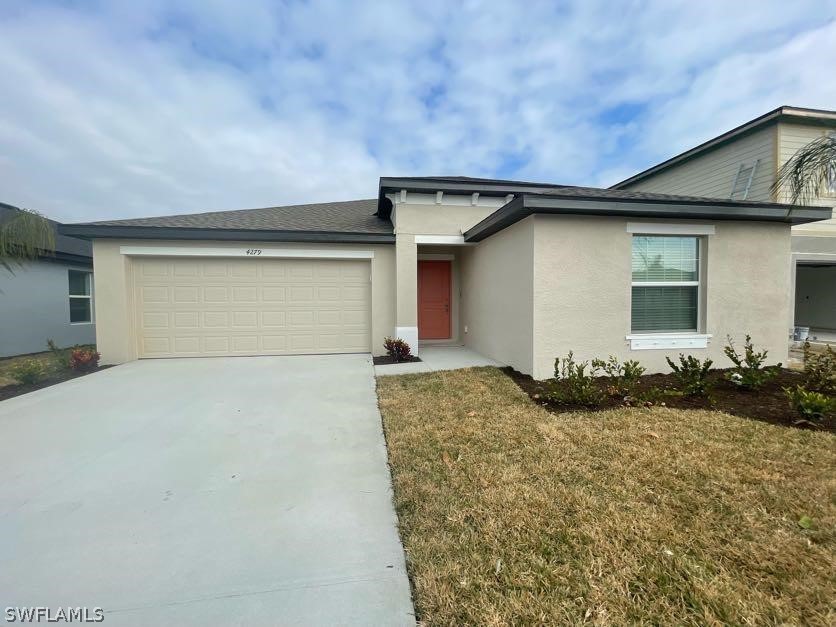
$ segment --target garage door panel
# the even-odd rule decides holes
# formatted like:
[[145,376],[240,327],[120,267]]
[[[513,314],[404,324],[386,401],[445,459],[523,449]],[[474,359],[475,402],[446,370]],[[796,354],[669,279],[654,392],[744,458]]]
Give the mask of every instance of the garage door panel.
[[203,328],[224,328],[230,326],[229,313],[225,311],[203,311],[202,314]]
[[262,287],[262,300],[265,302],[274,302],[283,303],[286,299],[286,288],[281,286],[275,286],[269,285]]
[[228,288],[225,286],[204,286],[202,290],[203,292],[203,302],[208,303],[225,303],[229,301],[229,297]]
[[285,259],[153,259],[136,260],[134,274],[138,350],[141,357],[280,354],[344,352],[367,352],[370,348],[370,304],[369,265],[368,261]]
[[174,302],[178,304],[182,304],[186,303],[191,305],[200,301],[200,288],[195,285],[175,285],[173,292]]
[[142,321],[141,323],[143,328],[151,330],[156,329],[167,329],[170,323],[169,318],[169,313],[165,312],[145,312],[142,316]]
[[174,277],[185,277],[196,278],[201,276],[201,270],[198,263],[183,262],[173,265]]
[[259,324],[258,315],[258,311],[234,311],[232,314],[232,328],[258,328]]
[[262,326],[266,328],[285,327],[286,325],[286,312],[282,311],[264,311],[262,314]]
[[178,330],[185,329],[195,329],[200,328],[200,317],[198,311],[178,311],[174,313],[174,328]]
[[225,336],[203,336],[203,349],[205,353],[220,354],[229,354],[230,348],[229,337]]
[[187,336],[175,335],[173,352],[186,355],[196,355],[201,353],[201,338],[196,336]]
[[142,287],[139,295],[142,302],[149,303],[169,303],[169,291],[167,286],[147,285]]

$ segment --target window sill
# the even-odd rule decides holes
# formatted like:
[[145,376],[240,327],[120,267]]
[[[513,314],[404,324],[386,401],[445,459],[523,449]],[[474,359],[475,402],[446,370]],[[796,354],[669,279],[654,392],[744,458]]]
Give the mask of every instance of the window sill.
[[85,322],[70,322],[69,324],[72,326],[78,326],[93,325],[95,321],[87,321]]
[[708,334],[690,333],[659,333],[655,334],[635,334],[627,335],[626,338],[630,343],[630,350],[653,350],[676,349],[702,349],[707,348],[708,341],[712,336]]

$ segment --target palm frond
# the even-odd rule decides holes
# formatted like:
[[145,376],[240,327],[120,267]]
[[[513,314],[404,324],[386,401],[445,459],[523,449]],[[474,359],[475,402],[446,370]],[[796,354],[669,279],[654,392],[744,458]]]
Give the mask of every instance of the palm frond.
[[41,255],[55,252],[55,234],[52,224],[44,217],[34,210],[20,209],[9,219],[0,224],[0,265],[9,272],[13,272],[13,266],[18,265],[27,260],[35,259]]
[[772,192],[777,195],[782,191],[786,191],[789,203],[794,205],[801,204],[808,204],[826,192],[832,176],[836,176],[836,136],[828,135],[816,139],[798,150],[780,169],[775,182],[772,186]]

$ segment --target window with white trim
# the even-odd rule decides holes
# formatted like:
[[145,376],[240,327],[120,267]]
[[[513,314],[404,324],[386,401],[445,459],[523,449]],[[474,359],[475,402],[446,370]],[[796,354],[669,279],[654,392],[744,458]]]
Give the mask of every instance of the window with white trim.
[[70,324],[92,323],[92,272],[82,271],[69,269],[68,274],[69,302]]
[[699,332],[700,274],[700,238],[695,236],[649,235],[636,234],[632,239],[632,276],[631,329],[633,333],[656,333]]
[[[827,193],[832,195],[836,194],[836,163],[831,162],[828,167],[828,172],[826,184],[826,189]],[[836,142],[836,133],[832,132],[827,134],[831,142]]]

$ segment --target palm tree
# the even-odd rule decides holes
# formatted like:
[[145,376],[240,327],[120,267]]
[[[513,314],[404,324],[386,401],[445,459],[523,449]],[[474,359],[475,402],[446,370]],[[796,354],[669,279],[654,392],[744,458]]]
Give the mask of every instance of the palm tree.
[[828,134],[809,143],[797,151],[780,169],[772,190],[776,197],[780,190],[786,189],[789,196],[788,200],[791,205],[808,204],[831,189],[836,181],[836,134]]
[[53,225],[50,221],[34,210],[15,208],[2,213],[9,217],[0,222],[0,265],[9,272],[13,274],[13,267],[21,265],[25,261],[35,259],[44,254],[52,253],[55,248],[55,234]]

